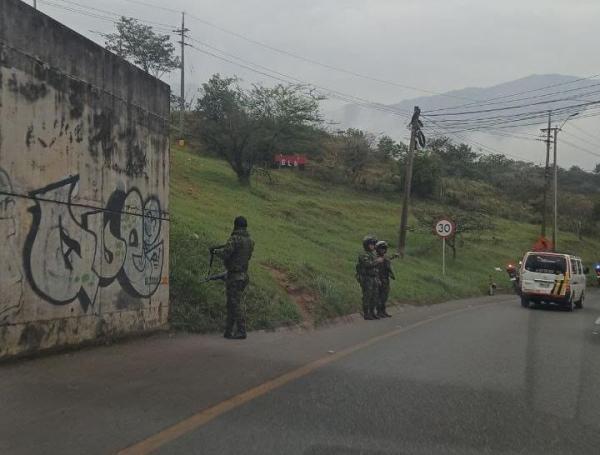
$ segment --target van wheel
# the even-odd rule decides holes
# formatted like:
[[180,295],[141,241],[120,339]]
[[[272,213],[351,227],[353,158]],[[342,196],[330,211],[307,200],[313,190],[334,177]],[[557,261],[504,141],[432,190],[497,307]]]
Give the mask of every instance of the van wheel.
[[524,308],[529,308],[530,304],[530,302],[528,298],[524,296],[521,296],[521,306]]
[[585,297],[585,293],[583,291],[579,300],[575,302],[575,308],[580,309],[582,309]]

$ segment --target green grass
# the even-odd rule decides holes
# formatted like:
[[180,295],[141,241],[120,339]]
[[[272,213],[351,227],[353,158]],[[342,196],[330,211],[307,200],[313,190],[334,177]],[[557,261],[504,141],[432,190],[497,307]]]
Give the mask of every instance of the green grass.
[[[220,331],[225,316],[224,289],[222,282],[199,284],[208,267],[208,246],[225,242],[230,232],[234,217],[241,214],[248,218],[250,233],[257,243],[250,269],[251,283],[245,299],[250,329],[267,328],[300,322],[301,316],[296,305],[272,276],[270,268],[285,271],[290,281],[315,293],[320,299],[311,311],[315,322],[356,311],[360,308],[360,290],[354,278],[355,261],[365,234],[372,233],[395,244],[400,210],[400,194],[374,195],[316,181],[301,173],[284,170],[275,172],[276,182],[253,181],[251,189],[240,186],[227,163],[173,148],[171,174],[171,223],[170,280],[172,309],[171,318],[173,327],[193,331]],[[443,277],[441,271],[441,244],[428,226],[424,226],[411,217],[406,258],[393,262],[397,280],[393,283],[390,298],[394,302],[431,303],[454,298],[485,294],[491,274],[493,280],[507,288],[506,273],[493,270],[517,259],[531,246],[537,237],[538,227],[492,217],[490,229],[474,233],[465,233],[459,244],[456,260],[452,260],[448,250],[447,275]],[[596,260],[599,243],[587,239],[580,241],[572,234],[560,233],[561,248],[580,254],[589,263]],[[445,213],[459,213],[457,209],[425,201],[414,201],[412,212],[433,216]],[[222,270],[222,265],[215,260],[214,272]],[[506,207],[507,201],[494,201]]]

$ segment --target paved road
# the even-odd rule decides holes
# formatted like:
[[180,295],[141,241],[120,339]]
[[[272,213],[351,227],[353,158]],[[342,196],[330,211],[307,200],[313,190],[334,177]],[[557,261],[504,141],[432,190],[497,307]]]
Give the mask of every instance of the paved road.
[[[600,294],[590,293],[585,310],[573,312],[522,309],[514,297],[474,299],[421,308],[404,308],[390,320],[372,322],[356,321],[310,332],[284,332],[256,334],[246,342],[227,342],[216,337],[166,336],[0,367],[0,403],[5,403],[0,416],[0,453],[110,453],[138,442],[137,449],[156,447],[164,454],[416,454],[451,453],[600,454],[600,335],[593,335],[593,323],[600,315]],[[284,380],[267,382],[289,371],[296,372]]]

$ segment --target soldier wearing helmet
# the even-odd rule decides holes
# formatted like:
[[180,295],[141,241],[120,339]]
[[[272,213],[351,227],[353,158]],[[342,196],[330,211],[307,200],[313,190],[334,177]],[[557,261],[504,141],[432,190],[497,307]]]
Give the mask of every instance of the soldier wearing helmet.
[[378,303],[379,297],[379,287],[378,268],[379,264],[383,262],[384,258],[378,258],[375,253],[375,247],[378,240],[372,235],[368,235],[363,238],[363,247],[364,251],[359,254],[356,269],[356,278],[361,287],[362,293],[362,297],[363,315],[365,320],[379,319],[375,313]]
[[384,260],[378,264],[378,276],[379,280],[378,297],[377,315],[379,318],[390,317],[392,316],[386,312],[386,303],[388,299],[390,288],[390,278],[395,280],[395,276],[392,269],[390,259],[386,256],[388,245],[386,241],[378,241],[375,248],[377,257]]

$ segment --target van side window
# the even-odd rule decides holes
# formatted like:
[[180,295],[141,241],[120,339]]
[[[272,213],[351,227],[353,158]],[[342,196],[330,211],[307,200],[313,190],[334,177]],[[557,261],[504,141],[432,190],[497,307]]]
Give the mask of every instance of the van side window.
[[571,267],[571,274],[579,274],[576,260],[572,259],[570,259]]

